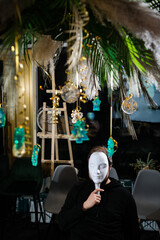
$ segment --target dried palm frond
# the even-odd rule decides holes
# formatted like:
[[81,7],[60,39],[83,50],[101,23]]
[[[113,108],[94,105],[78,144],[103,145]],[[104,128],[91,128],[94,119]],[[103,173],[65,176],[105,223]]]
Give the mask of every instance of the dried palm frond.
[[159,27],[160,21],[160,16],[157,12],[153,10],[148,7],[148,4],[144,3],[136,2],[130,2],[126,0],[116,0],[112,1],[108,0],[87,0],[87,2],[100,19],[106,19],[117,25],[120,25],[125,27],[134,34],[135,34],[147,31],[150,32],[153,37],[153,38],[160,37]]
[[87,2],[90,6],[92,10],[102,23],[104,25],[105,20],[110,21],[116,26],[123,26],[133,34],[144,41],[146,49],[148,49],[152,51],[158,64],[160,65],[160,39],[159,41],[160,35],[159,27],[160,25],[160,15],[157,10],[150,9],[148,4],[144,3],[136,2],[129,2],[126,0],[116,0],[112,1],[106,0],[87,0]]
[[[137,140],[137,137],[135,129],[131,120],[128,114],[127,114],[122,111],[123,119],[128,130],[128,131],[132,137],[133,140]],[[126,88],[124,84],[124,82],[122,78],[122,76],[123,75],[119,74],[119,78],[121,79],[120,94],[121,104],[126,97]]]
[[88,14],[86,11],[85,5],[82,6],[81,11],[74,5],[73,4],[72,15],[71,23],[70,21],[69,24],[70,29],[67,31],[65,32],[69,33],[69,37],[67,41],[68,43],[68,57],[67,64],[69,65],[68,70],[70,70],[77,65],[80,60],[82,54],[83,32],[83,28],[86,23],[88,20]]
[[141,61],[141,63],[146,70],[146,74],[145,72],[144,75],[148,80],[150,82],[149,78],[152,79],[155,86],[157,90],[160,90],[160,70],[158,65],[156,61],[152,55],[152,59],[150,60],[148,60],[148,64],[147,64],[143,61]]
[[62,42],[53,40],[51,37],[52,36],[44,35],[42,36],[40,36],[40,37],[35,44],[33,48],[32,58],[41,65],[47,70],[49,64],[49,71],[51,75],[54,69],[53,63],[53,59],[57,50],[58,49],[62,48]]
[[133,94],[134,97],[140,97],[141,93],[141,88],[139,82],[138,76],[137,69],[134,68],[133,71],[133,75],[131,75],[128,81],[129,87],[129,93]]
[[102,26],[95,18],[91,11],[89,11],[90,21],[86,27],[91,30],[92,33],[89,34],[88,38],[83,41],[84,49],[84,54],[87,58],[89,64],[92,70],[94,75],[98,76],[102,87],[107,80],[108,87],[110,84],[110,80],[111,72],[113,72],[113,89],[119,88],[120,81],[118,72],[125,72],[129,78],[134,75],[134,68],[135,66],[139,69],[144,73],[145,72],[145,68],[142,63],[146,63],[146,66],[151,59],[150,55],[144,47],[143,49],[143,44],[139,40],[135,39],[130,35],[123,29],[118,31],[111,23],[107,22],[106,23],[107,26]]
[[154,108],[158,107],[157,106],[157,104],[153,101],[148,92],[142,80],[140,72],[138,72],[138,78],[141,89],[144,99],[149,101],[149,102],[152,106]]
[[160,91],[160,80],[158,83],[157,81],[157,77],[159,81],[160,77],[160,74],[158,74],[158,76],[155,74],[150,73],[152,72],[147,72],[144,76],[147,80],[147,81],[150,85],[153,84],[154,84],[155,88],[159,91]]

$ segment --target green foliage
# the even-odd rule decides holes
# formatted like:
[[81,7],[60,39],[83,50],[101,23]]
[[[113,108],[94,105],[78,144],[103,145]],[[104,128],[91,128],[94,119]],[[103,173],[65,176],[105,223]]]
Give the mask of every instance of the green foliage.
[[136,163],[131,163],[130,166],[134,167],[135,170],[138,171],[142,169],[156,169],[156,165],[158,161],[153,159],[150,159],[151,152],[149,152],[147,157],[146,162],[141,160],[141,158],[137,159],[136,158]]
[[[145,69],[141,63],[144,62],[149,65],[150,55],[145,48],[143,42],[137,39],[124,28],[117,29],[111,22],[107,22],[103,25],[97,20],[88,5],[87,10],[89,13],[89,22],[85,27],[89,33],[89,37],[83,40],[84,47],[83,51],[92,69],[93,73],[99,77],[102,87],[105,83],[112,70],[115,81],[119,80],[119,74],[124,70],[128,77],[133,74],[133,68],[134,66],[144,73]],[[35,0],[33,4],[22,12],[21,13],[22,22],[16,21],[10,20],[3,33],[0,33],[3,41],[2,50],[6,49],[9,50],[14,43],[16,35],[20,36],[19,42],[20,52],[22,48],[26,62],[29,58],[28,49],[28,44],[34,44],[39,34],[44,34],[51,35],[53,39],[64,41],[68,39],[68,33],[65,31],[69,29],[69,15],[72,14],[72,7],[74,3],[80,10],[82,8],[79,0],[58,0],[54,1],[50,0]],[[92,45],[92,47],[88,47],[88,45]]]
[[[83,44],[85,48],[84,49],[84,55],[86,56],[94,74],[98,76],[100,80],[102,87],[107,79],[107,76],[111,74],[111,70],[113,72],[113,76],[115,81],[119,80],[119,73],[125,72],[129,78],[133,73],[133,68],[135,67],[139,69],[143,73],[145,72],[145,68],[143,67],[142,62],[149,64],[149,60],[151,60],[151,56],[149,52],[145,48],[143,42],[137,39],[132,35],[128,33],[126,29],[122,28],[118,30],[109,22],[105,22],[105,25],[101,25],[95,17],[90,9],[88,9],[90,19],[89,23],[85,27],[88,31],[90,33],[88,38],[84,40]],[[87,47],[91,45],[93,47]]]

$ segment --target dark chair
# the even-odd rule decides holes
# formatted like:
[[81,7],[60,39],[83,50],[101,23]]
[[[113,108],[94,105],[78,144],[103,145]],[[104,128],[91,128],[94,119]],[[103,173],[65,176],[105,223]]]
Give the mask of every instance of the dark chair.
[[71,188],[78,180],[75,168],[69,165],[61,165],[57,166],[53,174],[53,175],[50,187],[48,194],[44,203],[44,210],[52,214],[51,220],[48,227],[47,233],[45,237],[45,240],[48,235],[51,225],[51,223],[53,223],[56,217],[60,211],[64,203],[68,193]]
[[119,180],[119,179],[116,169],[113,167],[112,167],[109,174],[109,177],[111,177],[117,180]]
[[138,215],[138,219],[139,217],[141,223],[144,221],[156,221],[159,229],[160,231],[160,173],[156,170],[144,169],[146,170],[140,170],[137,176],[133,189],[133,197],[135,200],[137,208]]
[[[16,212],[16,200],[17,198],[26,196],[33,197],[35,212],[35,217],[37,225],[38,235],[39,235],[38,213],[38,203],[42,213],[42,210],[40,202],[39,195],[42,184],[43,177],[42,176],[42,172],[41,165],[40,161],[39,161],[37,166],[32,166],[31,159],[29,158],[16,158],[14,162],[12,167],[7,177],[3,178],[1,182],[0,183],[0,195],[1,199],[4,199],[4,201],[9,201],[9,199],[13,199],[15,210],[14,212]],[[3,225],[5,223],[3,222],[2,222]],[[0,220],[4,221],[4,219]]]

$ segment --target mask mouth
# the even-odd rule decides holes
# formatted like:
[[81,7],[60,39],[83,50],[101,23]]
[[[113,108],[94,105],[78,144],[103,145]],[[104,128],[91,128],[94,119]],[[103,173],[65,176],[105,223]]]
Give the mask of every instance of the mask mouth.
[[95,175],[91,178],[95,178],[101,180],[103,179],[103,175]]

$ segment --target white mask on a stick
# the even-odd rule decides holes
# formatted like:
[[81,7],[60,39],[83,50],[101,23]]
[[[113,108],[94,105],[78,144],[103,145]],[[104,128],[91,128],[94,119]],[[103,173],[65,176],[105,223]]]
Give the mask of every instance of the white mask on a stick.
[[95,189],[100,188],[100,185],[106,177],[109,169],[109,164],[108,159],[105,153],[101,152],[96,152],[92,153],[89,159],[88,167],[90,176],[93,181],[95,184]]

